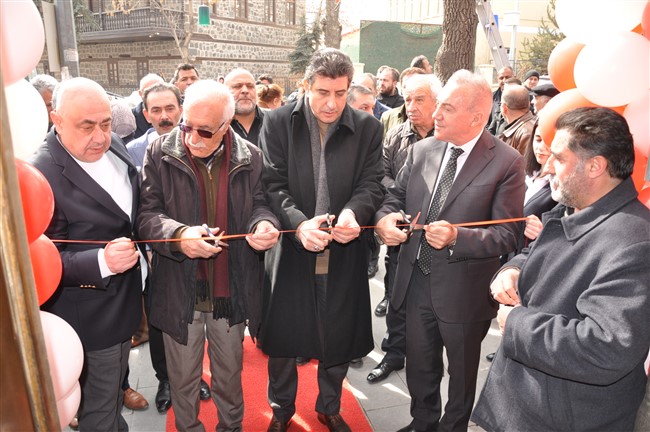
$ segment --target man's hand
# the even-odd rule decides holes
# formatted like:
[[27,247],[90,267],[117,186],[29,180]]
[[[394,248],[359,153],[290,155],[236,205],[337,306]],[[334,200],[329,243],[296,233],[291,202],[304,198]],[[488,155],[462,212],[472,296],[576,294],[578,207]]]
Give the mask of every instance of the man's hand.
[[326,214],[322,214],[303,222],[299,225],[296,231],[296,236],[306,250],[314,252],[318,252],[324,249],[332,239],[331,232],[320,230],[320,226],[325,223],[325,224],[334,217]]
[[249,245],[255,250],[262,251],[269,249],[277,243],[279,236],[279,231],[273,224],[266,220],[262,220],[256,225],[254,233],[245,237]]
[[344,209],[339,216],[336,224],[331,232],[333,240],[341,244],[346,244],[358,237],[361,231],[360,227],[352,210]]
[[[180,245],[181,251],[190,258],[210,258],[222,251],[222,248],[214,245],[198,238],[205,237],[206,241],[210,239],[210,237],[206,237],[206,232],[204,228],[200,226],[192,226],[183,230],[180,239],[196,239],[194,240],[181,240]],[[220,230],[217,228],[212,229],[213,234],[217,234]],[[215,244],[218,237],[213,240]]]
[[404,222],[402,214],[398,212],[394,212],[385,216],[378,221],[375,230],[376,234],[379,236],[383,243],[389,246],[396,246],[404,242],[408,239],[408,234],[401,229],[403,228],[396,226]]
[[512,267],[503,270],[498,273],[490,286],[490,290],[493,297],[496,301],[504,305],[509,305],[514,306],[520,304],[520,299],[517,291],[520,269]]
[[514,306],[510,306],[500,305],[497,316],[497,320],[501,334],[503,335],[508,317],[510,313],[514,308],[519,306],[520,305]]
[[104,258],[109,269],[113,273],[118,274],[130,269],[138,262],[140,254],[135,245],[130,239],[123,237],[111,241],[104,247]]
[[424,226],[425,236],[427,243],[433,248],[438,250],[455,243],[457,236],[458,229],[448,222],[443,220],[439,221],[436,221]]
[[524,234],[527,238],[531,240],[535,240],[539,235],[543,227],[541,220],[535,215],[531,215],[526,218],[526,224]]

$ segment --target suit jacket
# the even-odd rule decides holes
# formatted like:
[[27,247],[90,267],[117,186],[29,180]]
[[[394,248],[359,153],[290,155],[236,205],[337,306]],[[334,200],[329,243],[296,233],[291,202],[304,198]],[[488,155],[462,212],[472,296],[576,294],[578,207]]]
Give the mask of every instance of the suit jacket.
[[[79,336],[86,351],[100,350],[128,340],[137,328],[141,317],[142,272],[139,263],[126,272],[105,278],[101,277],[97,254],[102,245],[69,243],[56,244],[59,250],[63,266],[63,275],[57,291],[41,308],[61,317],[73,327]],[[72,157],[61,144],[53,130],[48,133],[45,142],[37,151],[32,162],[45,176],[53,191],[55,203],[54,216],[45,233],[50,239],[91,240],[102,240],[109,241],[119,237],[135,238],[134,225],[138,203],[139,187],[136,169],[124,146],[116,135],[112,133],[111,151],[127,164],[133,195],[132,213],[129,218],[105,190],[94,181]]]
[[[445,322],[456,323],[467,323],[488,320],[496,316],[497,305],[490,297],[489,282],[500,265],[499,256],[515,249],[520,228],[515,222],[475,228],[460,226],[452,255],[447,248],[434,251],[430,278],[432,304],[438,318]],[[437,219],[457,223],[522,217],[524,192],[524,179],[523,158],[517,151],[484,131],[457,176]],[[389,188],[383,204],[376,216],[377,221],[389,213],[403,210],[414,217],[419,211],[421,215],[419,222],[424,223],[447,144],[434,138],[427,138],[413,144],[404,167],[399,173],[393,186]],[[422,230],[418,230],[401,246],[393,293],[391,301],[395,308],[400,307],[405,298],[412,272],[417,258]]]

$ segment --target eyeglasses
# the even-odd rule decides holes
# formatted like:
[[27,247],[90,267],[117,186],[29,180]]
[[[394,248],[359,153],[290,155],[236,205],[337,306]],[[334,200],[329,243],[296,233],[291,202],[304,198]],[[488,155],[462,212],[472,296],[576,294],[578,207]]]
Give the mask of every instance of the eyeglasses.
[[226,122],[225,120],[217,129],[214,133],[203,129],[197,129],[187,125],[183,123],[179,123],[179,129],[186,134],[191,134],[195,130],[199,136],[206,139],[211,139],[224,125]]

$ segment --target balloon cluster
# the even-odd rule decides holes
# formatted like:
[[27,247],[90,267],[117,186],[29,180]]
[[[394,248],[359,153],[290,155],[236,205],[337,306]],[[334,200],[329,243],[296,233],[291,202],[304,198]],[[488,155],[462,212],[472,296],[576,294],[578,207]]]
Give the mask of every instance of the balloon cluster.
[[551,143],[555,134],[555,122],[562,113],[580,107],[602,106],[612,108],[625,117],[634,139],[635,155],[635,164],[632,177],[641,201],[650,208],[650,183],[644,181],[650,149],[650,0],[558,0],[556,4],[556,17],[558,25],[567,38],[560,42],[551,53],[548,64],[550,79],[561,93],[549,101],[539,115],[539,125],[544,142]]
[[[47,109],[39,93],[24,78],[36,67],[42,55],[44,46],[44,27],[38,11],[32,0],[17,0],[13,1],[0,1],[0,57],[11,133],[15,155],[27,157],[42,143],[47,131]],[[62,275],[62,264],[58,250],[51,240],[43,234],[51,221],[54,211],[54,199],[52,190],[46,179],[36,168],[20,159],[15,159],[32,266],[39,305],[43,305],[56,291]],[[41,311],[40,316],[61,429],[65,427],[75,415],[80,404],[81,392],[78,380],[82,369],[84,358],[81,341],[72,327],[56,315]]]

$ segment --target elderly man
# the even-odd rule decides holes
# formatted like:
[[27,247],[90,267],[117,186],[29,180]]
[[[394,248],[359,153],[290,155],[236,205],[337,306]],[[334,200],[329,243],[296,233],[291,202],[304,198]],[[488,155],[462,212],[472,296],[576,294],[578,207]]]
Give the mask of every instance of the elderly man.
[[235,113],[231,125],[234,131],[243,138],[258,146],[259,144],[259,135],[263,123],[265,111],[257,106],[257,97],[255,80],[252,74],[245,69],[237,68],[226,75],[224,83],[230,88],[235,100]]
[[[319,359],[318,376],[319,393],[316,403],[319,421],[331,431],[350,431],[339,411],[342,386],[350,360],[365,356],[373,347],[370,317],[369,288],[366,272],[369,250],[369,231],[361,231],[360,227],[370,222],[383,197],[381,154],[381,125],[376,119],[346,105],[346,96],[354,71],[350,58],[339,50],[327,48],[315,52],[305,74],[305,95],[295,103],[267,113],[260,142],[265,156],[264,181],[269,202],[283,229],[296,230],[295,234],[286,235],[266,256],[271,296],[262,327],[262,349],[269,355],[268,366],[269,375],[268,398],[273,410],[269,431],[285,431],[294,413],[298,378],[294,357],[300,356]],[[319,230],[330,225],[333,229]]]
[[650,211],[638,201],[631,175],[634,162],[633,140],[624,117],[607,108],[580,108],[560,115],[556,123],[556,132],[547,166],[551,176],[552,197],[561,204],[543,215],[544,228],[531,248],[509,261],[496,276],[491,286],[492,295],[501,305],[498,318],[503,337],[472,419],[487,430],[565,430],[632,431],[637,410],[643,398],[647,381],[644,364],[650,345],[650,277],[648,271],[648,257],[650,253]]
[[539,116],[539,113],[546,105],[551,99],[560,93],[551,82],[546,83],[540,84],[533,88],[531,92],[533,96],[532,105],[533,105],[535,114]]
[[45,234],[52,239],[107,241],[105,245],[74,243],[58,245],[63,265],[63,274],[58,290],[41,308],[61,317],[73,327],[81,339],[84,351],[84,368],[80,380],[82,392],[79,419],[79,429],[108,431],[129,430],[121,412],[124,394],[121,387],[127,369],[131,338],[141,319],[141,293],[147,267],[143,257],[132,241],[139,189],[137,171],[120,139],[111,132],[111,108],[108,96],[100,84],[85,78],[74,78],[60,83],[55,91],[51,116],[55,126],[34,156],[33,163],[45,176],[54,192],[55,213]]
[[347,98],[347,102],[352,108],[366,112],[369,114],[374,116],[375,98],[374,94],[371,89],[359,84],[352,84],[348,90]]
[[52,102],[52,98],[54,90],[58,82],[53,76],[45,74],[35,75],[30,81],[30,84],[38,91],[42,98],[47,108],[49,128],[52,126],[52,121],[50,117],[50,114],[53,108]]
[[[489,296],[490,277],[500,266],[500,256],[515,249],[519,230],[516,224],[496,224],[483,227],[461,227],[454,224],[495,219],[518,218],[522,216],[524,193],[524,177],[523,158],[516,151],[488,133],[484,128],[491,106],[491,89],[483,77],[462,69],[453,74],[438,96],[434,137],[415,142],[376,216],[378,220],[376,232],[389,247],[402,244],[391,298],[392,306],[397,309],[406,301],[406,371],[413,421],[400,431],[466,431],[474,399],[481,344],[496,313],[496,306]],[[398,226],[403,220],[400,209],[413,216],[420,213],[424,228],[413,232],[411,237]],[[440,385],[444,372],[443,347],[447,352],[449,380],[448,399],[442,416]]]
[[[228,88],[222,84],[208,80],[195,83],[187,90],[183,106],[184,122],[170,133],[157,139],[148,147],[143,168],[142,200],[138,216],[139,233],[148,239],[168,239],[173,241],[152,244],[153,254],[152,283],[157,291],[151,303],[150,322],[162,331],[177,430],[200,431],[205,429],[199,419],[199,391],[205,342],[207,337],[213,399],[218,411],[218,431],[241,431],[244,407],[241,380],[244,328],[248,320],[252,338],[257,337],[261,311],[261,286],[263,271],[258,253],[271,247],[277,240],[279,223],[266,204],[261,183],[262,155],[258,149],[235,134],[229,126],[234,112],[235,102]],[[218,231],[217,227],[231,234],[252,234],[226,245],[213,236]]]
[[505,129],[499,136],[500,139],[524,155],[532,140],[532,136],[537,117],[530,111],[530,100],[528,91],[524,86],[514,84],[505,86],[501,102],[501,112],[507,123]]
[[[434,115],[437,97],[442,88],[440,80],[434,75],[429,74],[423,75],[415,74],[407,80],[404,87],[405,105],[408,120],[390,130],[384,141],[384,177],[382,182],[386,188],[393,186],[398,173],[406,160],[408,151],[413,144],[425,138],[433,136],[434,130]],[[406,308],[404,303],[398,308],[393,307],[389,300],[392,296],[395,272],[397,268],[399,250],[399,246],[391,246],[387,252],[388,257],[387,274],[385,281],[385,293],[384,298],[377,307],[386,310],[386,321],[387,331],[382,343],[382,348],[386,353],[383,359],[367,376],[367,380],[371,383],[376,383],[385,379],[395,370],[401,370],[404,366],[406,351]]]

